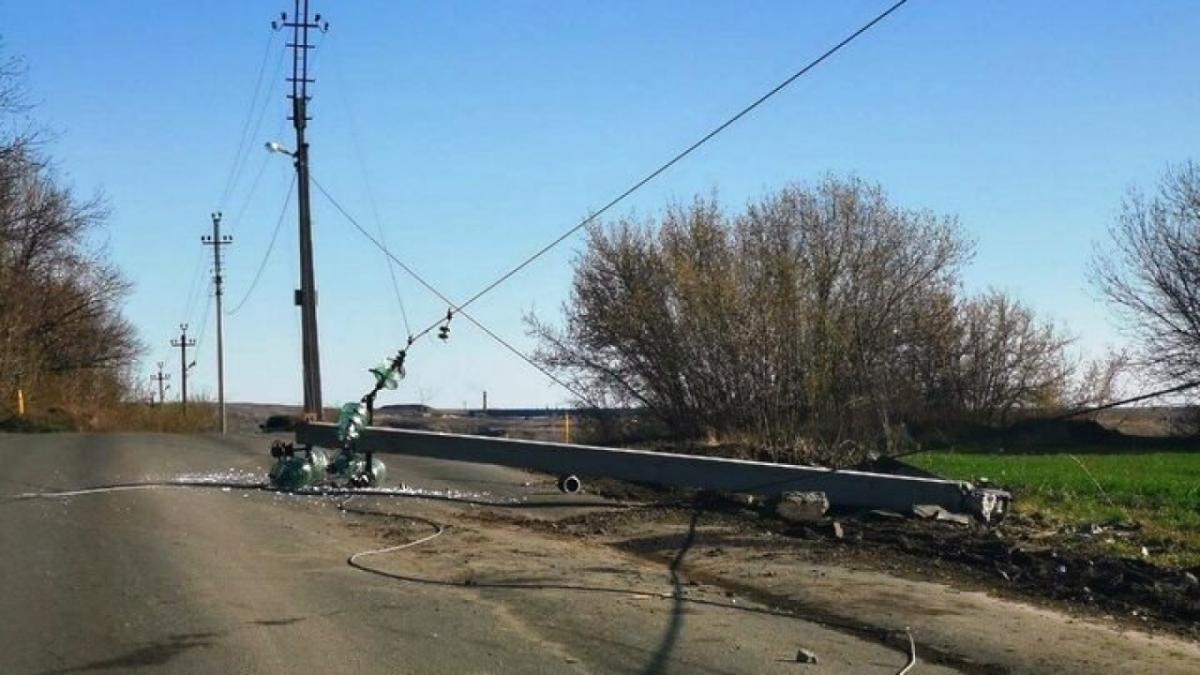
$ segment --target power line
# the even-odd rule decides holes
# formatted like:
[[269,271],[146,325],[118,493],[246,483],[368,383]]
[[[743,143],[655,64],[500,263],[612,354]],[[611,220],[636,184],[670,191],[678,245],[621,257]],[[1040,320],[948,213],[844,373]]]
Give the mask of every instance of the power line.
[[195,343],[196,352],[198,353],[201,347],[204,343],[204,338],[206,331],[208,318],[211,308],[214,293],[208,292],[205,306],[200,321],[200,331]]
[[[375,246],[388,258],[434,295],[451,306],[456,305],[453,301],[390,251],[385,245],[374,237],[330,194],[316,178],[310,175],[310,179],[315,187],[354,228]],[[466,312],[460,308],[455,312],[462,316],[488,336],[567,391],[592,405],[591,398],[565,382],[547,369]],[[445,324],[443,319],[432,327],[408,338],[406,349],[434,328]]]
[[[231,224],[235,224],[240,225],[243,217],[271,160],[270,154],[264,153],[261,164],[256,172],[246,193],[244,196],[238,209],[231,220]],[[279,128],[282,129],[282,123]]]
[[[574,226],[487,285],[460,305],[451,307],[452,312],[458,313],[522,270],[530,264],[594,221],[638,190],[653,180],[745,116],[879,23],[909,1],[899,0],[888,8],[777,85],[702,137],[639,180],[626,190]],[[418,334],[428,333],[443,322],[439,320]]]
[[1102,404],[1080,408],[1051,418],[1050,421],[1059,421],[1086,414],[1093,413],[1120,406],[1138,402],[1171,394],[1186,391],[1200,386],[1200,380],[1193,380],[1170,387],[1140,394],[1124,399]]
[[[348,123],[354,155],[359,167],[362,181],[379,238],[385,248],[389,246],[379,213],[378,206],[370,180],[370,175],[367,169],[357,119],[349,102],[348,85],[342,69],[340,56],[333,50],[333,65],[337,89]],[[406,334],[411,335],[412,331],[394,267],[389,263],[387,267],[394,295],[400,311]]]
[[[232,165],[219,201],[219,208],[223,208],[228,199],[231,195],[241,172],[246,154],[246,146],[249,135],[250,127],[258,102],[267,65],[275,39],[275,31],[271,31],[268,35],[267,44],[257,72],[253,93],[242,126]],[[266,102],[270,97],[270,91],[263,99],[264,109]],[[280,61],[283,59],[281,51]]]
[[316,179],[312,179],[313,184],[358,231],[420,284],[450,306],[446,318],[441,318],[408,338],[408,346],[440,326],[444,326],[454,314],[461,314],[492,338],[564,388],[587,401],[583,396],[526,355],[466,313],[464,309],[482,297],[614,207],[738,121],[879,23],[909,1],[899,0],[771,89],[645,176],[610,201],[490,283],[461,304],[456,304],[402,261],[392,254],[384,244],[369,233],[332,197]]
[[185,299],[183,308],[180,320],[185,322],[191,319],[192,313],[195,307],[195,303],[199,296],[200,283],[203,276],[205,258],[202,254],[197,256],[196,263]]
[[[454,302],[413,269],[394,255],[374,236],[363,227],[322,185],[316,178],[310,174],[310,180],[318,190],[347,221],[374,245],[382,251],[386,256],[425,288],[444,302],[453,307],[457,306]],[[432,326],[417,334],[408,336],[410,343],[430,332],[444,321],[440,321]]]
[[275,225],[268,245],[255,273],[252,281],[245,294],[235,307],[226,314],[231,316],[237,313],[245,304],[253,294],[268,262],[283,222],[287,214],[291,196],[295,186],[296,179],[294,173],[287,190],[279,216]]
[[[281,50],[279,58],[276,63],[271,79],[272,83],[265,95],[252,131],[249,138],[253,139],[258,136],[277,85],[281,78],[282,68],[287,50]],[[233,221],[235,225],[240,222],[240,217],[250,199],[257,184],[258,178],[256,177],[250,189],[244,199],[242,207]],[[241,164],[238,168],[238,179],[250,155],[248,151],[242,157]],[[282,121],[276,133],[277,136],[282,130]],[[265,164],[258,171],[258,177],[262,174]],[[257,142],[251,143],[249,147],[257,146]],[[236,187],[236,179],[233,187]]]

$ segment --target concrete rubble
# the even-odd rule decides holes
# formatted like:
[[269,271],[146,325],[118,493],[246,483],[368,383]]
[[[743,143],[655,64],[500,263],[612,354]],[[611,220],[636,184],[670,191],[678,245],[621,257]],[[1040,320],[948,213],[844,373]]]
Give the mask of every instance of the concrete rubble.
[[775,509],[776,514],[782,519],[792,522],[814,522],[820,520],[829,509],[829,501],[824,492],[784,492],[780,497]]

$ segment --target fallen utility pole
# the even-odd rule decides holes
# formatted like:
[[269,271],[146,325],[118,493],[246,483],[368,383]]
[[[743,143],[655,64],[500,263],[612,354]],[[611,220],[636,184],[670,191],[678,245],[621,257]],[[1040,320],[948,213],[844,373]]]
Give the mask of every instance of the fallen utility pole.
[[[365,427],[356,442],[357,449],[365,453],[398,454],[536,470],[562,477],[598,477],[724,492],[774,496],[791,491],[824,492],[832,507],[855,509],[884,509],[909,514],[914,505],[937,505],[951,512],[971,513],[985,522],[999,521],[1007,511],[1011,497],[1006,491],[975,487],[968,482],[857,471],[627,449],[375,427]],[[296,427],[296,444],[332,448],[341,447],[335,424],[311,423]]]

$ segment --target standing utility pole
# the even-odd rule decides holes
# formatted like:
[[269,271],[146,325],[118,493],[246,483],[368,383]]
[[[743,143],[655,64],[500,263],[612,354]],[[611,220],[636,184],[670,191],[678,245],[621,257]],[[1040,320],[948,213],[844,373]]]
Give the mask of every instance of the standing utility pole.
[[187,362],[186,353],[188,347],[192,347],[196,345],[195,339],[187,339],[186,333],[189,325],[185,323],[180,325],[181,334],[179,340],[171,339],[171,345],[180,349],[181,359],[180,363],[181,369],[181,399],[183,411],[186,413],[187,400],[187,373],[190,367]]
[[151,380],[156,380],[158,384],[159,400],[160,407],[165,403],[165,390],[170,386],[163,383],[170,379],[170,375],[163,372],[164,362],[157,362],[157,366],[158,370],[157,374],[151,376]]
[[221,254],[221,247],[232,244],[233,238],[228,235],[220,235],[221,212],[215,212],[211,214],[213,230],[212,235],[203,235],[201,239],[203,244],[212,246],[214,259],[213,274],[216,304],[217,360],[218,393],[219,407],[220,433],[226,434],[226,410],[224,390],[223,329],[223,313],[222,306],[223,284]]
[[308,55],[313,46],[309,41],[309,30],[325,31],[328,27],[318,14],[309,19],[309,0],[295,0],[295,11],[290,21],[286,13],[281,15],[282,23],[271,23],[277,30],[286,27],[292,29],[292,37],[287,46],[292,49],[293,67],[291,77],[287,79],[291,84],[292,119],[296,134],[296,149],[293,155],[297,176],[300,263],[301,269],[300,287],[295,294],[295,302],[301,309],[304,412],[305,419],[318,420],[322,417],[322,403],[316,307],[317,301],[314,273],[311,226],[309,162],[309,147],[305,137],[308,99],[307,85],[314,81],[308,77]]

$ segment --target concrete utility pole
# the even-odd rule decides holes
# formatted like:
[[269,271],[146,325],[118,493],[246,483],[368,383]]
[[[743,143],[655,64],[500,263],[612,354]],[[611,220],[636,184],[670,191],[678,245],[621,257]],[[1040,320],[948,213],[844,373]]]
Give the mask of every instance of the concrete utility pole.
[[309,30],[326,31],[329,25],[317,14],[310,19],[308,0],[295,0],[294,13],[290,20],[286,13],[281,14],[282,22],[271,24],[276,30],[286,27],[292,29],[292,38],[288,45],[292,50],[293,69],[290,77],[292,109],[291,119],[296,133],[296,149],[293,155],[297,178],[300,260],[301,271],[300,287],[295,294],[295,302],[301,309],[304,415],[307,420],[320,420],[322,413],[322,402],[316,305],[317,293],[315,286],[311,226],[309,161],[309,148],[305,134],[307,120],[308,84],[314,81],[308,77],[308,55],[313,46],[309,41]]
[[188,339],[186,333],[188,328],[188,324],[184,323],[179,325],[181,333],[179,340],[171,339],[171,345],[180,349],[181,383],[181,400],[184,413],[186,413],[187,401],[187,373],[190,367],[187,361],[186,352],[188,347],[194,347],[196,343],[195,339]]
[[223,284],[221,252],[221,247],[232,244],[233,238],[228,235],[220,235],[221,212],[211,213],[213,230],[212,235],[205,235],[201,237],[202,244],[212,246],[214,259],[213,274],[216,304],[217,360],[218,393],[220,430],[222,434],[226,434],[226,409],[224,389],[223,328],[223,313],[222,306]]
[[159,406],[163,405],[165,402],[165,392],[169,385],[165,385],[164,382],[170,379],[170,375],[163,372],[164,362],[157,362],[157,366],[158,370],[157,374],[151,375],[151,380],[157,380],[159,396]]

